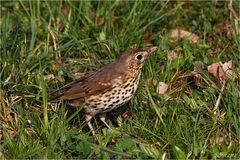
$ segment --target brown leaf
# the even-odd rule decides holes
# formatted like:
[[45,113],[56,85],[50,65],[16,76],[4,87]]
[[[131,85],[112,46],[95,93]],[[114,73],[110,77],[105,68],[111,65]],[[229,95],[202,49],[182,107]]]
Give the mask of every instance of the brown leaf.
[[157,93],[162,94],[166,94],[168,89],[168,85],[167,84],[163,82],[159,82],[157,88]]
[[152,35],[152,29],[149,29],[145,36],[144,37],[144,42],[147,44],[151,44],[152,38],[153,33]]
[[176,29],[172,30],[171,34],[171,38],[175,39],[177,40],[182,38],[185,37],[190,41],[194,43],[196,43],[198,41],[199,37],[199,36],[195,34],[188,31],[187,31],[180,29]]
[[53,65],[52,63],[52,70],[54,71],[58,70],[59,67],[58,64],[54,63]]
[[[233,31],[234,29],[232,27],[231,21],[229,17],[226,18],[220,21],[214,29],[214,31],[216,34],[223,35],[228,35],[226,36],[231,37],[233,35]],[[236,26],[236,34],[239,35],[240,33],[240,26],[238,26],[240,25]]]
[[103,19],[100,17],[96,17],[96,23],[97,25],[101,25],[103,23]]
[[61,8],[61,11],[64,16],[68,16],[69,13],[71,8],[70,7],[67,3],[68,2],[64,2],[63,0],[63,4]]
[[55,78],[53,74],[49,74],[49,75],[44,76],[44,81],[47,82],[48,82],[54,79]]
[[230,79],[232,76],[232,60],[229,61],[224,63],[220,62],[218,63],[214,63],[211,65],[207,67],[209,73],[214,76],[217,80],[228,79]]
[[57,79],[61,82],[65,82],[65,81],[64,77],[60,75],[60,76],[57,77]]
[[129,114],[127,110],[126,112],[123,113],[122,116],[125,120],[126,119],[130,116],[127,115]]
[[115,16],[115,10],[113,10],[112,13],[111,18],[114,20],[118,18],[118,16]]
[[226,18],[224,19],[219,22],[214,30],[215,33],[218,34],[222,35],[225,34],[228,36],[232,35],[231,34],[231,26],[230,19],[228,18]]
[[167,58],[170,60],[178,59],[179,57],[179,53],[175,52],[177,51],[172,50],[168,50],[166,51],[167,55]]

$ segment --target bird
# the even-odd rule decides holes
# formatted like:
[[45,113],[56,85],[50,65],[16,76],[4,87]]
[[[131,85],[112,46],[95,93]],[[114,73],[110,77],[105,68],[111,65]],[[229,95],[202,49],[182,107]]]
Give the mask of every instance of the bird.
[[142,69],[145,61],[148,59],[149,55],[157,50],[156,45],[151,47],[143,48],[133,48],[126,51],[122,54],[114,61],[110,64],[106,65],[99,69],[81,77],[51,92],[50,95],[62,90],[63,93],[52,101],[67,101],[71,106],[78,107],[83,107],[85,112],[85,120],[94,136],[95,134],[93,127],[90,120],[98,114],[100,119],[110,130],[111,128],[105,120],[106,116],[106,113],[116,109],[128,102],[134,95],[137,89],[139,82]]

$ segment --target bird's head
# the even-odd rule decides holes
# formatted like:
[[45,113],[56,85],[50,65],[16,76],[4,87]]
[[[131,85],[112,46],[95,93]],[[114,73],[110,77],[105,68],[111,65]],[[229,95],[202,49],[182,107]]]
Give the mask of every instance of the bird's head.
[[120,64],[124,65],[123,68],[127,69],[131,72],[137,72],[141,70],[143,66],[145,61],[151,53],[152,53],[157,50],[157,47],[155,46],[151,47],[142,49],[137,48],[131,49],[127,51],[122,55],[119,58],[119,60]]

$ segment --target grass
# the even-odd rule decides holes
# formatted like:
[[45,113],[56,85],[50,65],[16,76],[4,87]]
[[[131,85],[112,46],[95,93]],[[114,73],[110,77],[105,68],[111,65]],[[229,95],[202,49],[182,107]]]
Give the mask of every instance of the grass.
[[[108,1],[104,2],[94,1],[67,1],[36,1],[1,1],[1,25],[0,90],[0,112],[1,129],[0,136],[0,159],[25,158],[52,158],[56,159],[75,158],[113,158],[120,159],[124,158],[203,159],[209,158],[216,159],[237,159],[240,155],[239,151],[240,123],[239,81],[236,76],[226,84],[222,91],[215,80],[206,70],[207,66],[215,62],[232,60],[234,65],[234,73],[239,72],[240,64],[240,40],[236,32],[236,27],[240,23],[235,19],[231,19],[229,30],[231,35],[227,37],[226,32],[219,32],[215,30],[224,30],[220,23],[224,19],[229,17],[230,13],[226,2],[203,2],[199,3],[178,1],[146,2]],[[96,118],[94,124],[99,143],[92,135],[84,121],[83,110],[71,111],[65,102],[50,106],[48,102],[47,92],[63,85],[82,73],[96,69],[110,62],[131,46],[146,47],[148,42],[158,46],[159,50],[149,58],[145,65],[138,90],[135,96],[124,108],[109,115],[110,125],[114,128],[112,132],[108,131],[102,123]],[[173,42],[170,37],[171,29],[181,28],[199,35],[198,43],[191,43],[186,37]],[[169,92],[164,95],[158,94],[156,90],[158,81],[166,82],[169,86]],[[191,73],[195,69],[197,63],[202,65],[200,84],[196,84]],[[166,50],[173,50],[178,52],[180,56],[176,59],[170,60],[167,55]],[[217,111],[213,110],[220,93],[222,97]]]

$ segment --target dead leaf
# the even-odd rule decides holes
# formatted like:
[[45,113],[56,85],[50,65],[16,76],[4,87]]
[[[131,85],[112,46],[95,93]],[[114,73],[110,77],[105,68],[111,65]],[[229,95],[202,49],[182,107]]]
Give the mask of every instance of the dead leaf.
[[65,82],[65,80],[63,76],[61,75],[56,78],[61,82]]
[[64,1],[63,0],[63,4],[61,8],[61,12],[64,16],[68,16],[69,13],[71,9],[69,5]]
[[94,12],[90,12],[90,17],[95,23],[96,24],[99,26],[103,24],[104,22],[104,18],[103,18],[99,16]]
[[200,73],[196,71],[192,71],[192,74],[191,72],[193,79],[193,81],[196,86],[200,86],[203,78]]
[[129,114],[127,110],[126,112],[123,113],[122,116],[125,120],[126,119],[130,116],[127,115]]
[[151,44],[152,38],[153,33],[152,35],[152,29],[150,28],[147,32],[145,36],[144,37],[144,42],[147,44]]
[[226,18],[224,19],[219,22],[214,30],[215,33],[218,34],[222,35],[225,34],[229,37],[231,34],[231,26],[230,19],[228,18]]
[[[14,111],[11,107],[17,100],[18,102],[19,96],[15,96],[17,97],[2,97],[2,101],[3,109],[1,113],[0,111],[0,123],[2,128],[5,128],[8,134],[13,137],[14,136],[16,135],[18,129],[20,116],[16,113]],[[3,132],[1,129],[0,131],[0,140],[4,138],[3,136]],[[7,107],[4,107],[5,106]]]
[[218,80],[227,79],[231,79],[232,75],[232,60],[229,61],[224,63],[220,62],[218,63],[214,63],[211,65],[207,67],[208,72],[212,75]]
[[180,29],[176,29],[172,30],[171,34],[171,38],[175,39],[177,40],[182,38],[185,37],[190,41],[194,43],[196,43],[198,41],[199,37],[199,36],[195,34],[188,31],[187,31]]
[[97,25],[101,25],[103,23],[103,19],[100,17],[96,17],[96,23]]
[[157,93],[162,94],[166,94],[168,89],[168,85],[167,84],[163,82],[159,82],[157,88]]
[[114,20],[118,18],[119,17],[115,15],[115,10],[113,10],[112,13],[111,18]]
[[178,59],[179,57],[179,53],[175,52],[177,51],[172,50],[168,50],[166,51],[167,55],[167,58],[170,60]]
[[[234,29],[232,26],[232,25],[231,21],[229,17],[228,17],[224,19],[219,22],[214,30],[215,33],[221,35],[228,35],[226,36],[231,37],[233,35]],[[240,25],[236,26],[236,34],[239,35],[240,33],[240,26],[238,26]]]
[[54,63],[53,65],[52,63],[52,70],[54,71],[58,70],[59,67],[58,64]]
[[55,78],[53,74],[49,74],[49,75],[44,76],[44,81],[47,82],[48,82],[54,79]]

